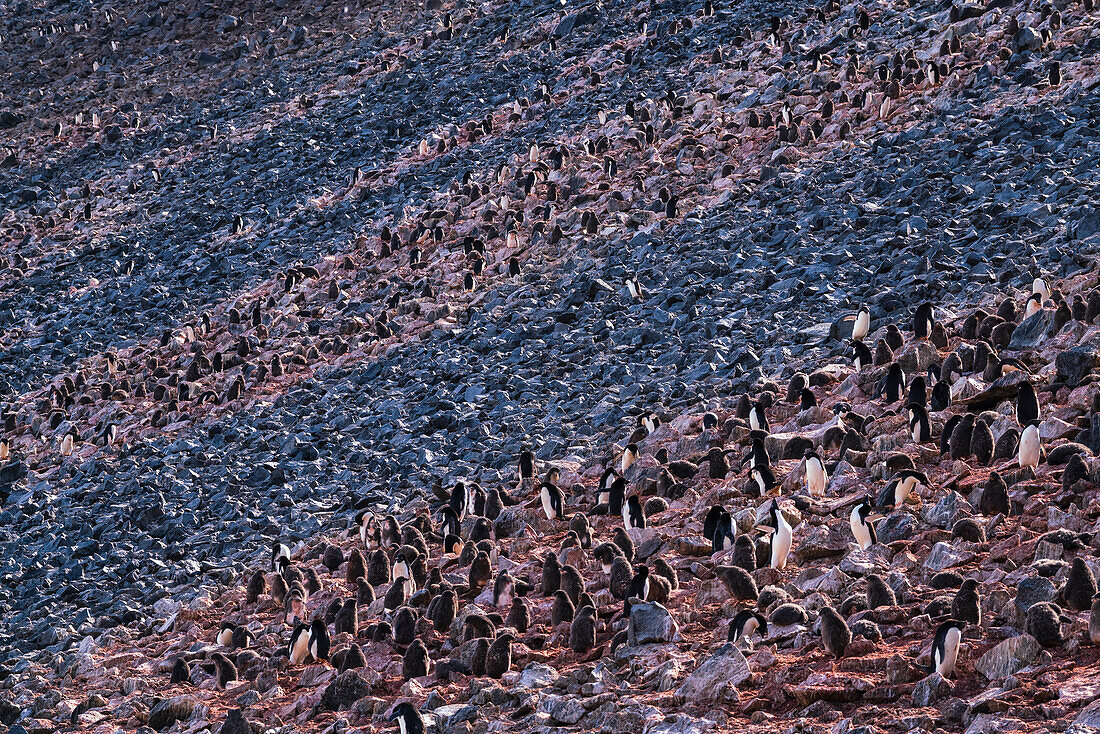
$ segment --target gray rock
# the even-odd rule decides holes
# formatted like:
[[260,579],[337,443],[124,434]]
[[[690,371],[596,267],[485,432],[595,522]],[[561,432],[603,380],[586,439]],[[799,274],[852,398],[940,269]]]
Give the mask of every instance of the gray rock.
[[730,642],[721,646],[691,674],[684,681],[676,692],[678,699],[700,705],[714,704],[720,702],[736,702],[740,697],[735,687],[752,676],[747,662],[741,652]]
[[954,690],[954,685],[938,673],[932,673],[919,682],[914,688],[911,695],[914,704],[921,707],[928,706],[935,701],[944,699],[952,694]]
[[955,547],[948,543],[940,541],[935,544],[924,563],[924,567],[934,573],[955,566],[960,565],[974,558],[974,553],[968,550]]
[[671,642],[678,636],[678,625],[667,609],[661,604],[654,602],[636,603],[631,606],[628,631],[628,645],[633,646],[650,643]]
[[1039,576],[1031,576],[1020,581],[1016,586],[1015,608],[1017,613],[1017,621],[1023,623],[1029,608],[1036,603],[1053,601],[1056,591],[1053,584],[1049,579]]
[[339,711],[347,709],[358,700],[370,694],[373,687],[363,676],[358,668],[341,673],[327,686],[322,694],[319,706],[321,710]]
[[1004,640],[981,656],[975,664],[976,669],[989,680],[1000,680],[1019,671],[1035,660],[1041,649],[1040,645],[1034,638],[1027,634],[1022,634]]
[[197,704],[197,700],[193,696],[187,695],[181,695],[162,700],[155,705],[150,711],[148,719],[148,725],[159,732],[169,728],[178,721],[186,721],[192,714]]
[[585,715],[586,711],[580,700],[575,697],[550,694],[543,697],[539,702],[538,711],[549,716],[553,723],[570,725],[575,724]]
[[1069,387],[1076,387],[1084,380],[1086,376],[1100,365],[1100,340],[1094,340],[1071,347],[1056,354],[1055,363],[1058,379],[1065,382]]

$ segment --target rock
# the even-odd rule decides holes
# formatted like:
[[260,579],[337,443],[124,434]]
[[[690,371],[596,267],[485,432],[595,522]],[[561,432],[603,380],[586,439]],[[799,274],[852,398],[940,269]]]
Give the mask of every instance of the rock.
[[158,731],[166,730],[178,721],[186,721],[191,715],[198,703],[194,697],[189,695],[180,695],[168,699],[164,699],[155,704],[149,713],[148,726]]
[[1021,322],[1013,332],[1008,349],[1016,350],[1038,347],[1053,330],[1054,325],[1055,311],[1051,309],[1041,309]]
[[970,510],[969,503],[958,493],[954,491],[949,491],[934,504],[926,504],[921,510],[921,519],[928,524],[945,529],[951,527],[959,517],[960,511],[964,508]]
[[690,701],[697,705],[704,705],[722,702],[737,702],[739,698],[736,686],[748,679],[751,675],[747,662],[741,652],[730,642],[721,646],[692,673],[688,676],[677,690],[675,695],[682,701]]
[[1017,33],[1013,39],[1013,44],[1017,51],[1035,51],[1041,48],[1043,44],[1043,39],[1041,33],[1035,29],[1030,27],[1023,27]]
[[1053,601],[1056,591],[1053,584],[1049,579],[1039,576],[1032,576],[1024,579],[1016,585],[1015,607],[1018,621],[1022,623],[1029,608],[1036,603]]
[[852,539],[851,532],[846,523],[838,522],[832,522],[827,525],[816,526],[799,539],[796,549],[798,558],[808,561],[843,554],[847,551]]
[[1081,711],[1075,719],[1074,723],[1079,726],[1088,727],[1095,729],[1100,729],[1100,698],[1090,704]]
[[25,117],[10,110],[0,110],[0,129],[9,129],[18,125],[24,121]]
[[352,669],[339,674],[325,689],[320,699],[319,706],[321,710],[337,711],[349,709],[355,702],[371,693],[373,686],[364,677],[359,669]]
[[954,692],[954,685],[938,673],[932,673],[919,682],[914,688],[911,696],[914,704],[922,707],[931,705],[935,701],[949,697]]
[[934,362],[938,356],[936,348],[929,340],[918,340],[896,356],[896,360],[907,376],[926,372],[930,364]]
[[1063,381],[1071,388],[1080,385],[1087,375],[1100,365],[1100,339],[1095,339],[1091,341],[1076,345],[1061,351],[1056,355],[1055,360],[1057,379]]
[[575,697],[550,694],[543,697],[539,703],[538,711],[547,715],[553,723],[569,725],[576,724],[585,715],[586,711],[580,700]]
[[503,508],[493,524],[494,532],[497,538],[505,538],[518,537],[527,525],[527,515],[525,510],[518,506],[509,507]]
[[552,685],[558,679],[558,673],[550,666],[540,663],[530,663],[521,672],[518,679],[513,686],[518,689],[541,689]]
[[924,567],[934,573],[945,569],[963,564],[974,558],[974,552],[961,548],[957,548],[948,543],[940,541],[935,544],[924,563]]
[[918,531],[917,521],[913,516],[905,512],[895,512],[886,517],[876,525],[876,529],[879,541],[884,544],[888,544],[901,540],[907,540],[913,537]]
[[976,669],[989,680],[999,680],[1014,674],[1034,661],[1040,652],[1041,647],[1035,639],[1027,634],[1022,634],[1004,640],[981,656],[975,664]]
[[669,611],[662,605],[656,602],[647,602],[631,605],[628,632],[629,646],[653,643],[668,642],[674,641],[678,636],[678,626]]

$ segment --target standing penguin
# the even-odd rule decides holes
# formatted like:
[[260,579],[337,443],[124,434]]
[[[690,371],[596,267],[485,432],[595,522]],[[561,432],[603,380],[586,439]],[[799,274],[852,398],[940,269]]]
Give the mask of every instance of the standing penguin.
[[1026,426],[1039,419],[1039,408],[1037,394],[1031,382],[1025,380],[1019,383],[1017,397],[1015,413],[1017,421],[1020,426]]
[[962,633],[965,623],[959,620],[949,619],[939,625],[934,636],[928,673],[938,673],[945,678],[952,675],[956,664],[962,637]]
[[869,348],[862,341],[856,340],[852,340],[847,356],[852,360],[854,367],[857,372],[874,363],[873,355]]
[[1093,595],[1092,605],[1090,610],[1089,623],[1089,633],[1090,639],[1094,645],[1100,645],[1100,593]]
[[1028,297],[1025,308],[1025,312],[1024,319],[1029,318],[1036,313],[1042,310],[1043,297],[1037,293],[1033,293]]
[[536,458],[534,453],[529,450],[525,450],[520,453],[518,461],[519,481],[521,489],[534,479],[536,472]]
[[909,417],[909,425],[912,438],[915,443],[925,443],[931,440],[931,423],[926,408],[922,405],[918,403],[911,403],[907,406]]
[[927,384],[925,378],[920,375],[916,375],[910,382],[908,392],[908,402],[911,404],[916,404],[926,408],[927,406]]
[[327,660],[329,655],[330,645],[330,641],[326,625],[322,619],[314,619],[310,627],[309,638],[309,652],[313,659],[317,661]]
[[628,468],[634,464],[637,459],[638,453],[638,445],[631,443],[626,446],[623,452],[621,460],[621,473],[625,474]]
[[746,462],[750,462],[750,468],[770,466],[770,456],[767,451],[765,442],[763,437],[758,435],[753,438],[749,451],[741,462],[742,467]]
[[902,399],[905,388],[905,376],[901,367],[897,362],[893,362],[889,367],[883,385],[882,394],[889,405]]
[[763,406],[760,401],[755,401],[751,407],[748,418],[750,430],[755,431],[762,431],[767,434],[770,429],[767,417]]
[[951,613],[953,618],[972,625],[981,626],[981,605],[978,590],[978,580],[971,578],[964,580],[952,602]]
[[767,622],[762,615],[752,610],[742,610],[734,617],[729,626],[727,640],[736,644],[742,639],[746,639],[758,631],[762,637],[768,633]]
[[757,527],[771,536],[771,559],[770,564],[772,568],[781,570],[785,568],[793,540],[792,533],[792,528],[779,508],[777,501],[773,500],[768,515],[768,519],[758,524]]
[[591,606],[584,606],[577,610],[570,627],[569,642],[570,649],[577,653],[585,653],[595,647],[596,639],[596,609]]
[[280,542],[276,541],[273,546],[271,560],[271,570],[274,572],[280,572],[280,558],[284,558],[289,562],[291,552],[288,546]]
[[1074,611],[1083,611],[1091,608],[1093,596],[1097,593],[1097,582],[1090,568],[1081,557],[1075,557],[1069,575],[1061,591],[1061,595],[1066,607]]
[[1033,420],[1024,429],[1021,435],[1018,453],[1018,462],[1020,467],[1028,466],[1033,468],[1037,467],[1040,461],[1040,437],[1038,428],[1039,424],[1038,420]]
[[772,469],[768,466],[754,466],[750,472],[750,477],[751,481],[755,486],[759,496],[763,497],[767,495],[778,483]]
[[425,730],[424,720],[418,710],[410,702],[402,702],[394,708],[389,718],[390,721],[397,721],[400,734],[424,734]]
[[1008,515],[1012,511],[1006,483],[997,471],[991,471],[980,498],[978,510],[984,515],[989,516],[999,514]]
[[624,526],[627,530],[646,528],[646,518],[644,510],[637,495],[631,495],[622,510],[622,515]]
[[811,448],[807,448],[804,454],[806,488],[809,495],[813,497],[824,497],[826,486],[828,482],[828,473],[820,456]]
[[712,547],[712,553],[724,552],[733,548],[736,541],[735,528],[731,514],[727,511],[720,508],[721,512],[715,524],[711,535]]
[[831,606],[823,606],[820,611],[821,632],[823,648],[836,659],[843,656],[852,639],[851,631],[843,617]]
[[870,318],[868,306],[861,306],[854,320],[851,339],[860,342],[868,335],[870,327]]
[[879,495],[878,500],[878,507],[892,509],[900,508],[919,483],[928,487],[928,480],[925,474],[911,469],[904,469],[896,474]]
[[920,304],[914,313],[913,322],[913,327],[914,335],[919,339],[926,339],[930,337],[935,324],[933,310],[933,306],[928,302]]
[[468,491],[464,482],[459,481],[455,483],[452,489],[449,504],[450,508],[460,519],[467,514],[471,514],[471,506],[472,496]]
[[485,672],[489,677],[499,679],[511,669],[511,644],[516,638],[512,633],[504,632],[497,636],[488,649],[485,662]]
[[865,551],[878,541],[873,522],[874,518],[874,513],[870,497],[865,497],[852,511],[850,518],[850,525],[853,535],[860,550]]
[[229,683],[238,680],[238,672],[236,667],[232,661],[226,656],[218,651],[210,655],[215,665],[218,689],[224,690]]
[[291,664],[296,665],[302,664],[309,658],[310,652],[310,627],[303,623],[296,626],[291,635],[288,645],[288,656]]
[[549,482],[543,482],[540,488],[540,497],[543,510],[549,520],[562,519],[565,517],[563,508],[564,498],[560,489],[555,485]]

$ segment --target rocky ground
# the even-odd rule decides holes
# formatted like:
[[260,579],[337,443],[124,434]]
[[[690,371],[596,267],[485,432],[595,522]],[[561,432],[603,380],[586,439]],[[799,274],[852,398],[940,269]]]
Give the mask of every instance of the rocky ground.
[[[776,729],[1001,731],[1099,725],[1085,613],[1064,609],[1063,640],[1047,646],[1025,637],[1028,605],[1054,600],[1074,556],[1091,563],[1100,540],[1068,549],[1038,538],[1057,528],[1092,534],[1096,518],[1093,362],[1095,335],[1100,143],[1100,30],[1093,4],[882,2],[823,6],[678,2],[315,4],[283,0],[269,5],[14,3],[0,10],[5,74],[0,80],[0,373],[7,458],[0,470],[0,722],[34,732],[60,728],[217,730],[234,708],[262,729],[380,728],[397,699],[411,699],[445,731],[533,730],[540,726],[641,732]],[[325,547],[357,545],[348,529],[357,511],[433,518],[455,481],[514,487],[521,449],[562,470],[569,514],[592,512],[595,485],[650,410],[666,424],[644,439],[630,490],[651,497],[660,459],[702,464],[637,540],[641,560],[665,559],[680,582],[665,606],[677,629],[648,644],[610,644],[629,624],[591,552],[568,551],[600,610],[596,651],[564,652],[568,626],[550,629],[550,600],[537,592],[544,552],[559,548],[567,526],[546,520],[530,489],[495,524],[499,570],[531,579],[534,626],[513,644],[513,670],[500,681],[460,674],[402,681],[398,646],[359,637],[368,667],[352,673],[272,659],[290,635],[272,603],[244,604],[243,587],[278,538],[292,547],[296,565],[320,569],[322,589],[308,600],[309,617],[354,588],[319,565]],[[1031,368],[1043,406],[1046,451],[1075,440],[1087,446],[1083,484],[1063,484],[1070,448],[1029,475],[996,458],[1017,505],[1007,517],[977,511],[990,466],[909,441],[903,415],[889,416],[874,390],[882,365],[856,373],[843,353],[850,325],[839,318],[867,304],[877,338],[898,325],[906,374],[960,356],[952,406],[933,412],[935,441],[950,415],[993,408],[992,434],[1009,437],[1016,377],[971,371],[978,337]],[[712,479],[705,458],[712,445],[742,453],[749,440],[739,401],[771,392],[774,466],[796,541],[791,565],[753,571],[757,586],[780,589],[808,612],[805,625],[778,628],[744,655],[720,646],[738,603],[724,594],[701,536],[701,516],[721,501],[747,526],[764,501],[745,491],[746,471]],[[953,680],[926,682],[913,669],[961,578],[932,578],[946,570],[981,580],[985,623],[967,632],[962,663]],[[883,520],[883,545],[854,552],[847,518],[854,501],[884,486],[898,452],[930,476],[918,503]],[[248,624],[259,637],[229,691],[216,690],[201,669],[223,619]],[[826,501],[794,504],[802,469],[792,433],[810,437],[836,466]],[[818,642],[817,609],[831,603],[865,624],[845,659],[828,661]],[[824,441],[838,401],[880,418],[843,450]],[[871,611],[852,601],[870,572],[887,578],[899,603]],[[801,412],[784,401],[790,376],[808,373],[823,408]],[[945,331],[915,345],[910,310],[930,300]],[[1025,322],[1023,310],[1036,275],[1065,298]],[[1007,298],[1006,325],[978,335],[965,321],[980,306],[992,315]],[[457,632],[425,634],[436,663],[454,658]],[[987,539],[973,544],[953,536],[956,520],[975,515]],[[178,657],[198,665],[190,683],[168,684]],[[622,521],[593,516],[598,543]],[[700,433],[705,410],[721,416],[720,430]],[[363,604],[360,626],[378,623],[382,610]],[[320,701],[335,680],[352,700]],[[450,559],[443,570],[464,581],[467,567]],[[632,298],[624,280],[635,275],[644,292]],[[430,533],[431,566],[444,561]]]

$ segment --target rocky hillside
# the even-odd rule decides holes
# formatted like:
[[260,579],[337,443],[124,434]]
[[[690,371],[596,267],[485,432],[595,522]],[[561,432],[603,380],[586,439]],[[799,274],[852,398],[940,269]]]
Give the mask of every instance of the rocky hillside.
[[[437,730],[736,731],[1007,731],[1100,727],[1087,611],[1060,591],[1071,571],[1096,573],[1097,332],[1100,225],[1100,13],[1092,4],[880,2],[809,7],[780,2],[427,3],[111,4],[19,1],[0,8],[0,165],[0,455],[0,723],[33,732],[61,729],[191,731],[398,729],[386,719],[397,701],[411,701]],[[354,524],[362,511],[421,537],[425,574],[402,602],[432,660],[429,676],[402,675],[408,642],[395,639],[392,573],[365,591],[346,566],[354,548],[371,557]],[[629,530],[636,565],[671,578],[669,594],[626,612],[624,596],[592,553],[625,523],[600,505],[599,482],[633,442],[640,456],[623,478],[649,514],[648,528]],[[294,625],[271,598],[273,542],[305,577],[301,618],[325,620],[333,600],[360,597],[355,634],[332,634],[333,656],[306,667],[285,655]],[[772,504],[749,484],[749,407],[759,400],[768,416],[773,495],[794,532],[790,562],[776,570],[754,525]],[[582,576],[596,620],[594,643],[575,653],[541,578],[549,550]],[[982,621],[967,627],[958,668],[944,679],[917,670],[965,577],[979,581]],[[878,524],[879,543],[859,551],[847,520],[854,506],[912,463],[928,480]],[[518,483],[517,457],[530,449],[540,478],[556,467],[566,516],[590,518],[593,547],[567,547],[568,521],[546,519],[536,482]],[[478,535],[493,540],[489,589],[507,571],[527,602],[529,627],[468,583]],[[443,554],[441,509],[458,482],[503,496],[462,520],[466,554]],[[1019,380],[1037,389],[1043,462],[1019,468]],[[711,551],[702,523],[712,505],[724,506],[761,557]],[[931,440],[914,443],[905,411],[914,374],[927,378]],[[855,637],[839,660],[822,650],[820,609],[836,607]],[[869,307],[874,364],[854,367],[847,345],[857,308]],[[516,635],[504,677],[481,675],[485,645],[508,626]],[[767,634],[725,647],[730,620],[750,606],[771,620]],[[823,498],[805,496],[803,448],[816,447],[831,476]],[[905,371],[905,401],[887,405],[879,385],[893,362]],[[433,625],[427,608],[456,586],[455,625]],[[223,620],[252,631],[244,650],[216,642]],[[982,502],[994,468],[1006,486],[1008,513]],[[786,401],[795,373],[806,375],[817,406]],[[869,605],[864,587],[875,574],[894,592],[891,604]],[[914,334],[913,309],[934,304],[931,338]],[[238,679],[218,686],[215,653],[234,661]],[[751,565],[752,593],[729,581],[726,569]],[[268,572],[258,601],[245,601],[255,571]],[[493,624],[470,633],[462,621],[474,612]],[[1050,288],[1027,314],[1035,277]],[[398,547],[382,541],[388,567]]]

